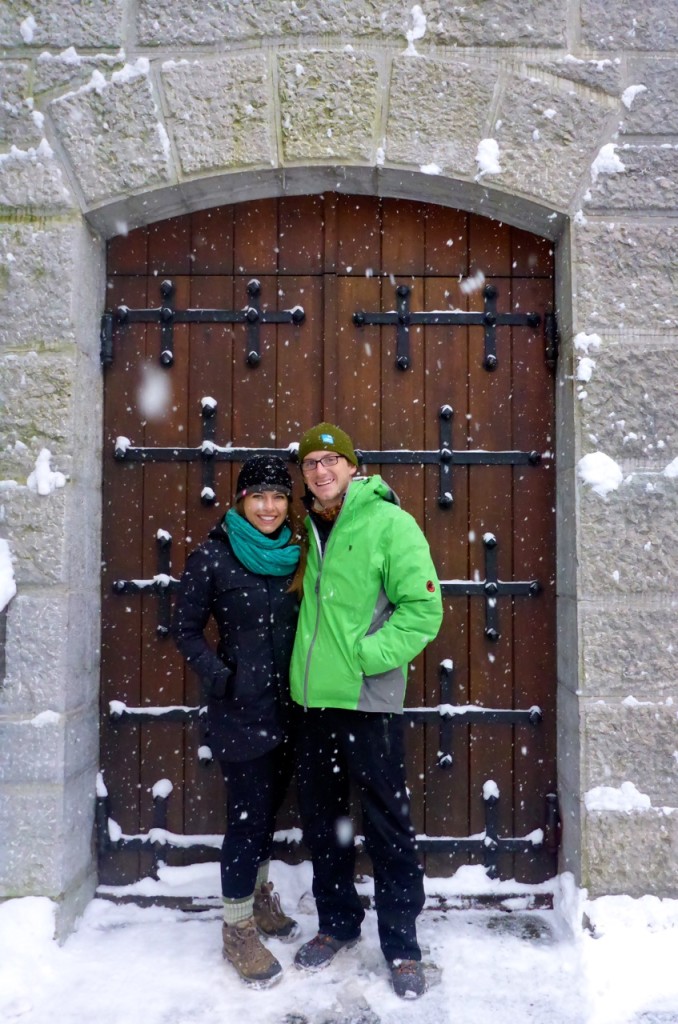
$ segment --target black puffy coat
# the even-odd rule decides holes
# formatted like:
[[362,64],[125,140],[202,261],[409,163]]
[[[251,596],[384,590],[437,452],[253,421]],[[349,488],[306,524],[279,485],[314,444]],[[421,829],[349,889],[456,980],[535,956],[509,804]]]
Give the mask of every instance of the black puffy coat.
[[[224,529],[219,525],[209,533],[207,540],[189,555],[181,580],[173,617],[172,633],[180,651],[200,678],[207,703],[207,731],[205,739],[215,757],[228,761],[246,761],[262,755],[280,744],[291,730],[292,704],[289,693],[288,671],[299,607],[296,595],[287,592],[292,578],[257,574],[245,568],[235,555]],[[211,615],[218,627],[219,639],[216,653],[205,637],[204,631]]]

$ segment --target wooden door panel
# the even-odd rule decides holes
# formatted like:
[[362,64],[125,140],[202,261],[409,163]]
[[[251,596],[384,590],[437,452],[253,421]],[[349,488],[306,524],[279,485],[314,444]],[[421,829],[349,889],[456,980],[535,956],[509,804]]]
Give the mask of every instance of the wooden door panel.
[[[408,731],[408,770],[416,830],[429,836],[482,836],[488,820],[482,787],[492,779],[500,796],[495,813],[500,837],[524,836],[544,827],[546,794],[555,791],[555,499],[553,449],[553,377],[545,362],[543,326],[496,326],[497,367],[484,367],[486,334],[484,326],[409,324],[409,368],[396,367],[397,324],[354,324],[353,314],[395,311],[398,285],[407,285],[410,312],[484,310],[485,286],[494,286],[499,313],[545,312],[553,302],[553,252],[550,243],[521,231],[459,211],[403,200],[329,194],[260,200],[201,212],[151,226],[110,242],[108,308],[151,309],[161,305],[160,282],[172,280],[175,310],[242,310],[256,300],[262,313],[304,307],[303,323],[257,323],[259,362],[248,361],[253,334],[246,323],[173,322],[173,363],[160,369],[161,331],[158,322],[115,324],[113,362],[106,375],[102,660],[102,766],[110,791],[110,813],[128,836],[146,832],[154,825],[152,787],[163,777],[175,787],[167,804],[167,828],[199,836],[224,830],[223,785],[217,766],[198,763],[201,729],[198,722],[109,721],[108,701],[121,699],[130,707],[199,706],[199,686],[168,638],[158,633],[158,593],[113,593],[113,580],[153,580],[159,570],[158,529],[171,535],[171,574],[178,577],[188,552],[200,542],[229,505],[240,463],[217,458],[211,463],[213,495],[205,490],[205,461],[181,453],[198,451],[209,429],[218,446],[289,448],[309,425],[324,418],[339,422],[363,451],[377,453],[366,469],[381,473],[426,532],[440,578],[450,582],[441,633],[412,666],[406,700],[407,708],[435,708],[442,703],[521,712],[538,704],[543,722],[414,723]],[[464,583],[482,582],[494,558],[500,582],[539,581],[539,594],[497,596],[498,639],[487,638],[487,593],[464,593]],[[538,844],[531,855],[502,852],[497,862],[501,876],[536,882],[554,873],[554,850]],[[387,453],[438,452],[447,435],[453,451],[486,453],[477,465],[455,460],[442,494],[440,460],[394,464]],[[128,881],[152,869],[152,854],[127,851],[101,856],[102,880]],[[163,416],[147,416],[139,400],[139,386],[148,374],[158,373],[171,390]],[[426,854],[429,874],[443,874],[485,856],[480,842],[473,850]],[[112,448],[118,434],[146,447],[143,461],[115,461]],[[541,464],[499,464],[493,452],[541,452]],[[298,824],[293,798],[281,814],[280,825]],[[175,864],[204,855],[169,850],[162,854]],[[218,403],[209,424],[202,412],[205,398]],[[156,462],[153,450],[175,450],[175,456]],[[497,541],[489,561],[486,540],[491,533]],[[260,290],[255,300],[247,288],[255,278]]]

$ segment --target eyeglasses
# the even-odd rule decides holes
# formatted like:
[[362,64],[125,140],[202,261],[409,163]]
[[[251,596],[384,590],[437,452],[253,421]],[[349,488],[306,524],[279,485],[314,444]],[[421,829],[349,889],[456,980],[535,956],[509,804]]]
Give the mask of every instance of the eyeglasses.
[[334,454],[329,454],[319,459],[306,459],[302,461],[300,465],[303,473],[313,472],[319,465],[325,468],[329,468],[337,465],[341,456]]

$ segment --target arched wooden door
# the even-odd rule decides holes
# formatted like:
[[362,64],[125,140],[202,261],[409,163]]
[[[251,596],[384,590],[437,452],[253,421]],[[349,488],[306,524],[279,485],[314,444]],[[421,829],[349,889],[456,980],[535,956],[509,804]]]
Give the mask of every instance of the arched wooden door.
[[225,511],[245,448],[288,449],[312,423],[327,418],[345,427],[363,453],[366,470],[380,470],[427,533],[445,593],[445,619],[439,637],[412,667],[406,702],[411,725],[409,777],[417,826],[430,875],[448,874],[465,862],[484,862],[491,874],[540,882],[555,872],[557,813],[555,802],[555,544],[553,260],[549,243],[509,226],[450,209],[407,201],[331,194],[256,201],[205,211],[139,229],[109,242],[107,312],[102,319],[102,353],[105,369],[102,691],[102,779],[98,806],[101,881],[119,883],[147,874],[159,857],[173,864],[213,855],[223,826],[222,782],[200,740],[198,685],[166,635],[174,583],[190,550]]

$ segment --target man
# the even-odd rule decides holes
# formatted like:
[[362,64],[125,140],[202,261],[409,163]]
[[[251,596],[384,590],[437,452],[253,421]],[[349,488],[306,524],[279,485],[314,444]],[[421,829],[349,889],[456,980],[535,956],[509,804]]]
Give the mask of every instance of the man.
[[440,590],[427,542],[413,518],[399,507],[398,499],[379,476],[356,477],[358,462],[350,436],[333,424],[321,423],[307,431],[300,441],[298,457],[307,492],[309,548],[303,586],[304,593],[291,666],[292,698],[303,707],[299,753],[299,798],[306,843],[311,852],[314,873],[313,888],[319,919],[319,933],[297,951],[295,965],[311,972],[327,966],[339,952],[357,943],[364,912],[354,884],[354,842],[349,819],[349,788],[352,781],[360,798],[366,847],[373,864],[377,918],[381,948],[390,967],[394,991],[401,997],[417,998],[426,987],[415,923],[424,903],[423,874],[416,848],[404,771],[403,703],[409,662],[437,635],[443,617]]

